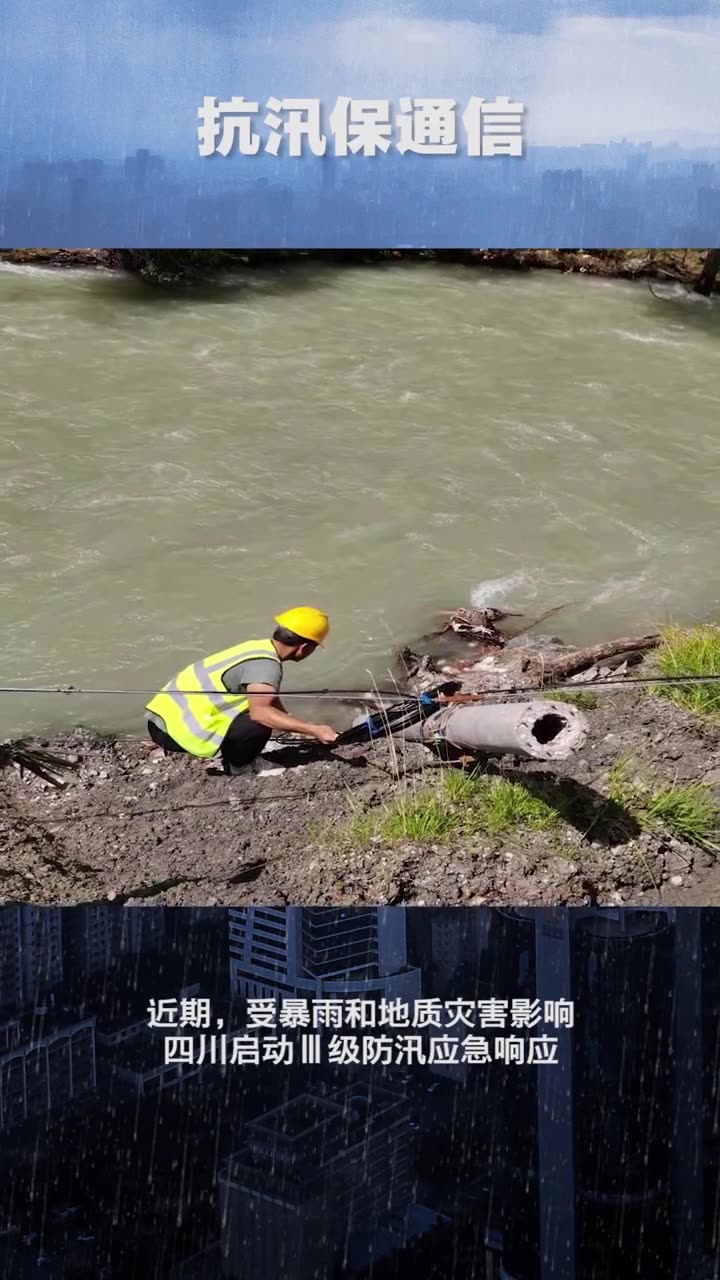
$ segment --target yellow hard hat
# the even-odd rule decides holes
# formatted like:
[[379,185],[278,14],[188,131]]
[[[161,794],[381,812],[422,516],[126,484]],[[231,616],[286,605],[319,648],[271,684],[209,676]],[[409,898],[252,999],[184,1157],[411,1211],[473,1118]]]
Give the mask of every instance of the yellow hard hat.
[[322,644],[329,632],[329,619],[323,612],[311,607],[296,607],[281,613],[275,617],[275,622],[305,640],[318,645]]

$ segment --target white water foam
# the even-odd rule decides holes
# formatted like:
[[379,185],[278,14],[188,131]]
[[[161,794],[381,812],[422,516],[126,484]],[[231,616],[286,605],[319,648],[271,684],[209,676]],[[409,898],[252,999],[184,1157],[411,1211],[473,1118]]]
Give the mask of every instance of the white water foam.
[[646,334],[620,329],[614,329],[612,332],[621,337],[631,341],[647,345],[654,345],[672,347],[676,348],[689,345],[688,343],[674,339],[650,334]]
[[512,592],[525,586],[531,581],[523,572],[494,579],[483,580],[471,590],[470,600],[472,607],[481,608],[495,603],[507,604]]
[[35,264],[23,264],[0,261],[0,273],[17,275],[27,277],[41,277],[45,279],[54,279],[66,286],[69,269],[73,278],[96,276],[101,270],[109,278],[117,274],[104,268],[87,266],[88,267],[75,267],[63,269],[56,266],[42,266]]

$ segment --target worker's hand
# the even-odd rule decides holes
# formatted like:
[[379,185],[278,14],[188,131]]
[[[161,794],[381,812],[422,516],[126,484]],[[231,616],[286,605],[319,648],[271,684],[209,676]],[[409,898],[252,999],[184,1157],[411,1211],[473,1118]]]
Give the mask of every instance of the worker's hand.
[[312,726],[313,730],[313,735],[321,744],[330,745],[336,741],[339,735],[332,727],[328,725],[321,724]]

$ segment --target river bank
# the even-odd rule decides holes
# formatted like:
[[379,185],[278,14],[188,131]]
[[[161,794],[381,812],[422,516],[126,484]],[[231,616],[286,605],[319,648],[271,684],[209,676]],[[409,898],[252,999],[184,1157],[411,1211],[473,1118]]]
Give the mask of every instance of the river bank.
[[720,812],[720,721],[691,713],[640,687],[596,691],[587,683],[577,695],[589,724],[588,741],[576,755],[558,765],[507,758],[483,765],[478,785],[500,800],[479,827],[441,830],[425,819],[445,787],[443,805],[468,805],[462,771],[423,747],[396,739],[300,755],[288,747],[230,781],[202,762],[161,755],[148,741],[101,738],[81,731],[51,740],[48,747],[70,757],[74,767],[63,790],[15,768],[0,769],[0,890],[3,900],[75,903],[102,900],[130,903],[240,905],[253,902],[334,904],[383,903],[474,905],[512,903],[694,904],[720,902],[720,866],[713,845],[703,838],[702,813]]
[[417,260],[510,270],[553,270],[616,279],[671,279],[687,285],[694,284],[700,275],[707,252],[703,250],[651,250],[641,249],[605,250],[469,249],[447,250],[318,250],[307,252],[282,250],[261,252],[196,250],[192,251],[36,248],[0,249],[0,260],[11,264],[61,268],[100,268],[112,271],[133,271],[148,278],[168,278],[209,267],[214,270],[223,267],[237,269],[295,262],[302,259],[349,265]]
[[[563,600],[562,635],[577,646],[677,618],[720,617],[716,572],[717,310],[684,296],[659,303],[646,288],[538,272],[532,278],[430,264],[429,269],[253,271],[241,288],[152,290],[102,271],[5,270],[2,311],[7,424],[3,436],[5,594],[0,629],[7,686],[86,688],[82,697],[10,695],[3,701],[3,737],[48,736],[80,760],[61,794],[11,768],[1,770],[0,892],[9,900],[282,901],[583,901],[718,900],[714,861],[704,846],[675,835],[664,818],[692,815],[687,782],[714,788],[720,762],[716,729],[658,699],[603,692],[589,712],[589,743],[566,769],[501,763],[507,814],[474,812],[475,828],[432,829],[458,806],[450,795],[416,804],[442,778],[462,778],[419,748],[406,748],[399,778],[388,743],[229,783],[190,761],[154,759],[140,743],[74,733],[77,723],[140,735],[144,689],[158,687],[189,657],[219,649],[241,634],[262,634],[270,619],[301,590],[331,609],[334,639],[307,674],[314,686],[366,689],[384,676],[389,653],[421,633],[431,613],[459,600],[473,607],[499,601],[528,618]],[[643,826],[631,811],[619,815],[617,765],[635,757],[650,776],[655,822]],[[547,823],[531,803],[539,786],[558,811]]]

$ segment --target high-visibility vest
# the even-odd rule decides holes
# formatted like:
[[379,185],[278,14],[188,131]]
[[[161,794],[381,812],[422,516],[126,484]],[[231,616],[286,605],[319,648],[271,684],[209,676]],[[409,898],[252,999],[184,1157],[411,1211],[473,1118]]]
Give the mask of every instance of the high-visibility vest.
[[147,704],[146,710],[162,718],[169,736],[190,755],[207,759],[217,753],[233,720],[249,708],[247,695],[229,693],[223,682],[223,674],[239,663],[253,659],[270,659],[277,662],[281,674],[282,665],[272,641],[268,639],[248,641],[213,654],[185,668]]

